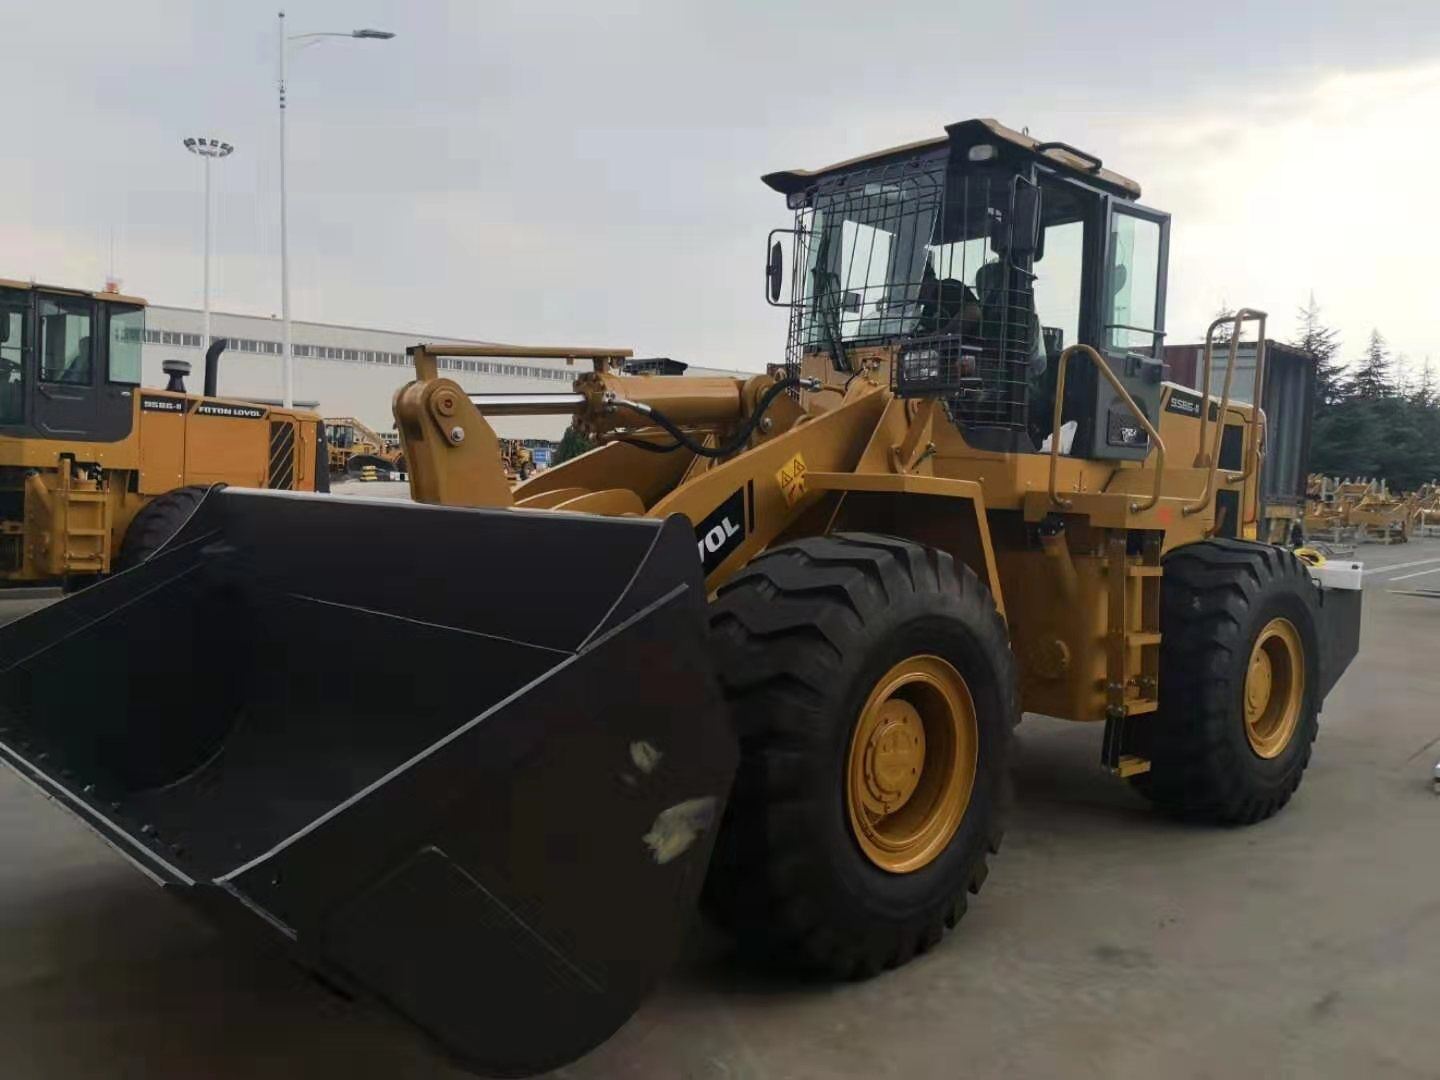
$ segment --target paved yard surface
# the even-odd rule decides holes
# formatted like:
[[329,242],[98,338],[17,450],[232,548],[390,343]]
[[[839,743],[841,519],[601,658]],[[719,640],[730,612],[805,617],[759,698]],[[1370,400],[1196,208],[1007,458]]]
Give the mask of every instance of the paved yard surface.
[[[1310,771],[1296,799],[1279,818],[1245,830],[1219,830],[1170,824],[1098,767],[1099,729],[1030,718],[1020,728],[1019,807],[988,884],[957,933],[921,961],[866,983],[835,986],[792,984],[749,975],[728,960],[723,943],[702,929],[672,980],[613,1041],[558,1076],[700,1078],[1007,1076],[1018,1077],[1440,1076],[1436,1031],[1440,997],[1440,798],[1431,792],[1430,772],[1440,754],[1440,599],[1399,593],[1440,586],[1440,541],[1368,547],[1363,652],[1329,701]],[[361,1017],[282,963],[228,945],[11,773],[0,770],[0,1055],[7,1080],[35,1077],[452,1077],[458,1074],[399,1031]]]

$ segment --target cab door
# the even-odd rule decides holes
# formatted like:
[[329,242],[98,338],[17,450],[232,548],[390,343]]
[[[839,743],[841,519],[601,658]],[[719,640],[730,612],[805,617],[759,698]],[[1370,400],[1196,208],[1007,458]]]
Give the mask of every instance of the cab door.
[[37,374],[32,422],[37,433],[44,438],[89,440],[96,429],[99,355],[95,301],[90,297],[37,293],[34,297],[35,307]]
[[1115,201],[1112,206],[1107,267],[1105,322],[1105,348],[1139,352],[1159,359],[1165,333],[1165,310],[1170,222],[1170,215],[1141,206]]

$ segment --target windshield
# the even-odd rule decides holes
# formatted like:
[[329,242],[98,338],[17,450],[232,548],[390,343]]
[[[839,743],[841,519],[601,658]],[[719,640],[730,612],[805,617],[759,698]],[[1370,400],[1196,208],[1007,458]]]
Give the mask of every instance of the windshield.
[[877,169],[873,178],[843,178],[816,193],[810,210],[802,212],[802,340],[809,346],[831,347],[839,341],[886,338],[913,332],[919,316],[919,288],[942,201],[943,161],[931,169]]
[[991,172],[954,173],[947,180],[943,158],[839,177],[820,187],[800,215],[800,303],[797,324],[801,346],[834,351],[850,342],[887,340],[952,330],[967,312],[973,316],[983,294],[997,288],[999,265],[996,244],[1002,234],[998,226],[1009,204],[1012,176]]

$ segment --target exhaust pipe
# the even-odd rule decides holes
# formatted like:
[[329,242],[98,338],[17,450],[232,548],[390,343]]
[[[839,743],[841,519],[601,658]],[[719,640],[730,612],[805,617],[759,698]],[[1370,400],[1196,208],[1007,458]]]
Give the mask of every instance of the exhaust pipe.
[[205,361],[203,391],[206,396],[217,396],[218,366],[220,355],[227,347],[225,338],[219,338],[213,340],[205,354]]

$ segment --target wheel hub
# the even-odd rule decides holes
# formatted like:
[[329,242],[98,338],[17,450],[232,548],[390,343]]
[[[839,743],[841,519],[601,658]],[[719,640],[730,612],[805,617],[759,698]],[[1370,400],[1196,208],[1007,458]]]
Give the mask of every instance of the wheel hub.
[[945,849],[963,819],[975,780],[978,749],[978,729],[973,702],[964,679],[952,665],[936,656],[920,655],[896,664],[876,683],[859,714],[851,740],[846,779],[846,803],[853,834],[863,853],[877,866],[892,873],[912,872],[928,864]]
[[924,725],[917,710],[906,701],[893,698],[881,705],[879,721],[872,730],[864,750],[864,764],[866,787],[866,808],[880,815],[893,813],[907,803],[916,789],[925,760]]
[[1304,703],[1306,674],[1303,649],[1296,627],[1286,618],[1274,618],[1264,626],[1255,639],[1247,668],[1243,697],[1244,718],[1247,738],[1253,751],[1262,758],[1276,758],[1289,744],[1298,726]]

